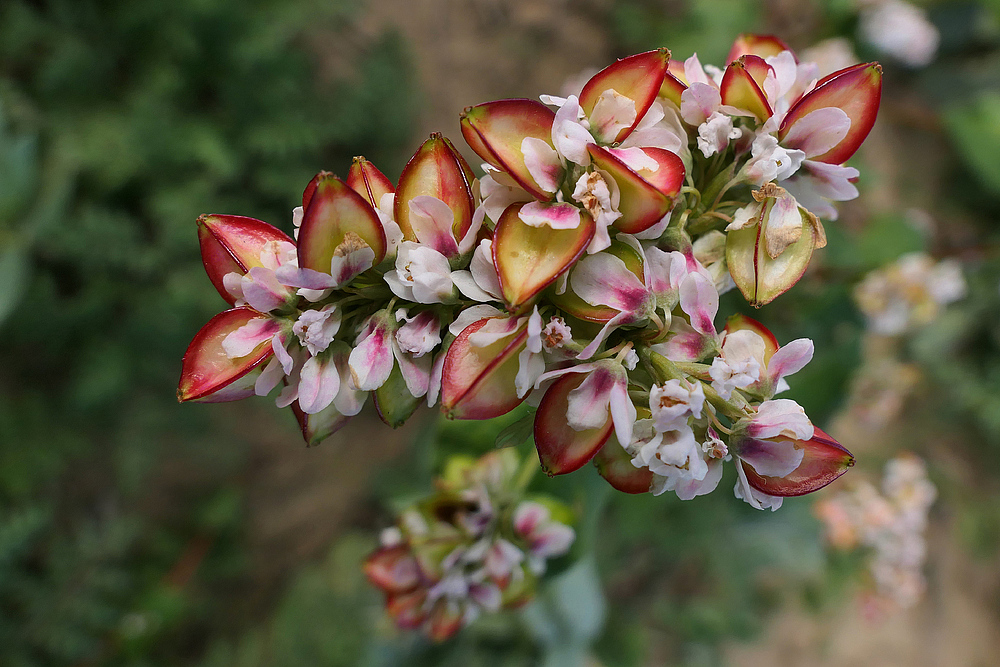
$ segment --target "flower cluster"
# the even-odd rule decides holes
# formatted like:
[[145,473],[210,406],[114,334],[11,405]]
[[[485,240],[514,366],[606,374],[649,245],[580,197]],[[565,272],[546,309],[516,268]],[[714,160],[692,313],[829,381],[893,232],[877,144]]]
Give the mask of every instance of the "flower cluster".
[[872,129],[880,100],[881,70],[877,63],[855,65],[824,76],[775,37],[743,35],[736,41],[724,69],[701,64],[696,54],[679,63],[665,48],[624,58],[592,76],[575,95],[487,102],[464,110],[460,131],[486,172],[478,179],[451,141],[433,134],[407,163],[396,186],[368,161],[357,157],[345,181],[325,171],[311,181],[294,213],[295,241],[267,223],[235,216],[203,216],[199,227],[204,265],[219,292],[233,306],[200,330],[185,355],[179,391],[180,400],[217,401],[268,394],[281,386],[276,403],[294,409],[308,443],[320,442],[361,409],[370,393],[383,421],[395,426],[406,420],[421,402],[440,406],[449,419],[487,419],[507,413],[526,400],[534,407],[533,439],[548,474],[568,473],[593,460],[611,485],[628,492],[668,491],[687,499],[714,489],[728,460],[738,471],[736,495],[755,507],[776,509],[783,497],[808,493],[832,481],[854,462],[850,454],[813,424],[792,400],[773,398],[812,356],[812,342],[801,338],[782,347],[762,324],[741,316],[716,328],[720,293],[736,286],[753,307],[768,303],[795,284],[826,237],[820,218],[836,219],[835,202],[857,197],[858,170],[844,165]]
[[881,492],[869,483],[859,483],[851,491],[842,491],[816,504],[815,511],[826,526],[827,540],[833,548],[844,550],[865,547],[873,551],[869,567],[879,597],[905,609],[919,601],[925,587],[922,567],[926,553],[925,533],[928,512],[936,496],[936,489],[927,477],[926,465],[915,455],[902,455],[890,461],[886,466]]
[[[525,498],[517,453],[510,449],[490,453],[477,461],[463,458],[451,459],[436,493],[401,513],[398,525],[382,531],[381,547],[367,559],[364,569],[370,581],[385,593],[387,611],[399,628],[418,629],[436,641],[444,640],[484,613],[517,607],[532,598],[538,578],[545,573],[547,560],[567,553],[576,536],[569,524],[570,511],[555,499],[545,496]],[[533,462],[527,461],[529,473],[536,468]]]
[[855,299],[867,319],[869,328],[875,333],[886,336],[899,335],[934,320],[944,306],[963,298],[966,292],[966,283],[958,262],[950,259],[936,261],[925,253],[917,252],[904,255],[890,265],[869,273],[855,290]]

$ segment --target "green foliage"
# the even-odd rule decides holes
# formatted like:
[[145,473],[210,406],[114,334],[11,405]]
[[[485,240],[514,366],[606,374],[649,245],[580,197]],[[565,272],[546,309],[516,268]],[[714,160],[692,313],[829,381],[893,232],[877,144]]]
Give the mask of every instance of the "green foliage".
[[761,8],[755,3],[742,0],[700,0],[689,2],[667,4],[650,0],[623,0],[614,4],[612,13],[614,32],[624,52],[631,53],[664,46],[670,49],[673,58],[682,61],[697,52],[701,63],[724,63],[734,38],[741,33],[759,31],[761,27]]
[[951,108],[944,116],[945,123],[953,142],[971,171],[983,185],[995,194],[1000,194],[1000,91],[986,91],[971,101]]
[[[242,576],[242,491],[225,483],[246,464],[246,446],[208,421],[208,410],[177,405],[173,397],[181,355],[196,330],[222,306],[200,265],[194,221],[201,212],[222,211],[266,219],[287,229],[296,194],[321,167],[345,172],[351,156],[363,152],[391,172],[399,167],[414,99],[406,52],[396,35],[345,39],[358,6],[346,0],[141,0],[12,0],[0,4],[0,240],[0,322],[5,338],[0,364],[0,637],[0,663],[27,667],[61,664],[174,664],[185,661],[211,629],[240,619],[216,620],[224,597],[208,593]],[[185,481],[165,479],[159,467],[166,457],[182,457],[220,492],[191,492],[167,520],[151,521],[141,509],[148,494]],[[337,49],[350,49],[352,69],[328,74],[326,64],[343,58]]]

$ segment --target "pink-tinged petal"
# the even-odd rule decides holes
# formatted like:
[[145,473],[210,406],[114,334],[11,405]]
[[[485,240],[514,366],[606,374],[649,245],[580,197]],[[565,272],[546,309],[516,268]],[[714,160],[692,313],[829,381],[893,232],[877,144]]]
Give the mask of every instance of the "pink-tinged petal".
[[691,273],[681,282],[680,291],[680,301],[681,309],[690,317],[691,327],[703,335],[714,335],[716,331],[714,325],[714,318],[718,311],[719,299],[718,292],[712,280],[699,273]]
[[386,319],[382,318],[377,318],[369,334],[363,338],[351,352],[349,362],[353,384],[357,389],[365,391],[375,390],[386,382],[393,368],[394,358],[391,344],[392,334]]
[[458,244],[453,233],[455,218],[454,213],[444,201],[432,196],[420,195],[412,198],[409,203],[409,220],[413,234],[418,242],[434,249],[446,257],[450,258],[459,254]]
[[520,404],[523,398],[517,396],[515,378],[519,369],[518,356],[525,344],[527,335],[526,323],[511,334],[491,344],[480,347],[471,344],[470,337],[484,327],[490,320],[484,319],[465,328],[451,344],[446,354],[442,371],[441,394],[441,405],[446,417],[456,419],[487,419],[505,414]]
[[575,205],[568,203],[549,203],[533,201],[521,205],[513,204],[505,209],[505,213],[516,207],[523,223],[533,227],[548,227],[554,230],[565,230],[574,229],[580,226],[581,216],[581,210]]
[[489,295],[495,298],[501,297],[501,288],[496,267],[493,260],[492,239],[483,239],[479,244],[470,263],[470,271],[477,285]]
[[738,36],[730,50],[726,61],[727,65],[745,55],[753,55],[762,58],[766,58],[777,55],[784,51],[791,52],[791,48],[779,38],[773,35],[761,35],[746,33]]
[[795,340],[780,348],[768,361],[768,374],[773,382],[799,371],[811,361],[814,353],[814,345],[810,339],[802,338]]
[[670,54],[667,49],[662,48],[622,59],[600,71],[589,80],[582,90],[579,98],[581,106],[586,114],[590,116],[605,90],[613,90],[619,94],[634,101],[636,114],[636,118],[630,126],[622,129],[613,140],[619,142],[624,140],[632,131],[652,104],[660,90],[668,65]]
[[611,144],[616,142],[616,137],[623,131],[637,124],[637,118],[635,101],[610,89],[601,94],[589,115],[589,130],[593,138],[603,144]]
[[541,139],[534,137],[525,137],[522,141],[522,150],[525,166],[531,176],[538,185],[547,192],[555,193],[559,188],[565,170],[558,154],[551,144]]
[[538,379],[545,372],[545,361],[540,352],[534,352],[529,349],[532,340],[529,333],[529,346],[522,349],[518,356],[519,369],[515,379],[515,386],[519,397],[523,397],[527,395],[535,385]]
[[274,271],[261,267],[252,267],[242,282],[242,288],[243,296],[249,306],[260,312],[264,313],[278,309],[285,305],[286,300],[290,295],[288,289],[277,280]]
[[431,373],[432,355],[425,355],[417,358],[401,351],[398,346],[394,346],[394,353],[407,390],[414,398],[421,398],[427,394]]
[[721,104],[721,95],[719,89],[712,84],[696,82],[691,84],[682,92],[680,109],[683,120],[690,125],[697,127],[706,121],[712,114],[718,110]]
[[630,270],[623,260],[611,253],[602,252],[586,257],[578,263],[569,279],[573,290],[581,299],[593,305],[605,305],[622,312],[643,316],[650,307],[651,294],[641,280]]
[[585,251],[595,232],[595,224],[590,215],[571,206],[580,220],[575,228],[554,228],[548,225],[534,226],[524,223],[523,214],[532,204],[510,206],[501,217],[495,229],[492,244],[493,260],[504,300],[512,310],[527,302],[569,269]]
[[326,290],[337,286],[338,282],[333,276],[326,272],[317,271],[312,269],[300,269],[292,265],[285,265],[280,267],[274,272],[277,280],[282,284],[290,287],[314,290]]
[[659,96],[664,98],[672,103],[679,108],[681,104],[681,99],[683,91],[687,88],[683,68],[683,62],[670,60],[669,64],[659,91]]
[[221,345],[222,349],[230,359],[242,358],[254,352],[262,343],[270,341],[279,330],[278,322],[269,318],[256,317],[250,320],[222,339]]
[[854,465],[854,458],[851,453],[820,429],[816,427],[813,439],[795,442],[804,452],[803,460],[797,468],[787,475],[780,477],[771,477],[760,475],[748,467],[744,467],[748,482],[754,489],[772,496],[783,497],[804,495],[820,489],[832,482]]
[[316,188],[306,208],[298,239],[298,263],[300,267],[326,273],[331,272],[331,262],[336,254],[343,254],[357,249],[360,243],[367,244],[375,253],[375,265],[384,258],[387,248],[385,232],[376,212],[363,197],[334,175],[323,172],[316,182]]
[[432,407],[436,404],[441,390],[443,367],[447,349],[445,346],[435,357],[432,366],[427,395],[427,406]]
[[547,507],[539,503],[530,501],[526,501],[519,504],[516,509],[513,519],[513,525],[516,532],[522,537],[528,540],[546,523],[550,520],[551,513]]
[[583,166],[589,165],[589,156],[587,152],[587,146],[595,141],[594,137],[581,121],[582,110],[576,97],[571,95],[557,111],[553,120],[551,137],[553,144],[560,155],[570,161]]
[[747,60],[756,56],[743,56],[730,64],[727,68],[720,86],[721,100],[723,104],[751,112],[761,123],[770,118],[773,112],[760,85],[756,82],[745,64]]
[[505,313],[493,306],[485,304],[480,304],[465,309],[461,311],[449,326],[449,331],[453,336],[457,336],[468,327],[473,324],[485,319],[502,317]]
[[421,582],[421,574],[419,566],[410,549],[404,545],[389,547],[383,547],[367,558],[363,566],[363,571],[371,583],[387,593],[392,594],[404,593],[417,587]]
[[471,148],[485,161],[511,176],[517,184],[539,199],[548,200],[552,198],[553,192],[547,190],[533,178],[525,162],[526,156],[522,149],[524,138],[529,137],[545,142],[552,148],[551,137],[555,113],[538,101],[527,99],[509,99],[485,103],[466,109],[460,118],[463,135]]
[[474,179],[471,171],[464,159],[447,138],[435,132],[421,146],[403,169],[394,199],[394,219],[401,229],[404,239],[410,241],[418,240],[413,222],[410,203],[415,197],[428,196],[440,199],[453,214],[452,239],[462,239],[471,225],[475,207],[471,186]]
[[613,225],[621,231],[632,234],[644,231],[660,221],[670,210],[684,180],[685,172],[682,160],[672,152],[656,148],[646,148],[641,151],[657,166],[655,170],[646,169],[634,170],[612,151],[592,144],[588,149],[594,164],[611,175],[619,187],[621,194],[619,209],[622,215]]
[[610,390],[609,408],[615,428],[615,433],[619,441],[631,442],[633,429],[637,416],[637,411],[627,391],[627,375],[623,372],[616,379]]
[[781,438],[810,439],[814,432],[814,427],[806,416],[803,408],[794,401],[789,399],[775,399],[763,402],[746,427],[747,436],[760,439]]
[[374,209],[378,209],[384,195],[394,193],[395,189],[391,181],[366,158],[360,156],[354,158],[346,180],[347,185],[363,197]]
[[601,427],[605,422],[609,413],[609,403],[611,391],[616,379],[615,374],[609,371],[605,364],[595,363],[593,369],[585,375],[583,381],[567,395],[567,413],[566,417],[568,425],[575,430],[587,430]]
[[331,405],[339,392],[341,384],[340,374],[332,358],[322,360],[318,357],[311,357],[305,361],[300,372],[300,377],[298,387],[298,403],[301,410],[308,415],[316,414]]
[[225,215],[203,215],[197,220],[199,240],[204,267],[210,279],[223,298],[231,305],[235,303],[235,297],[226,289],[224,278],[228,273],[246,274],[251,268],[261,266],[260,257],[265,245],[272,241],[292,243],[292,239],[280,230],[264,222],[249,217]]
[[765,365],[769,364],[772,357],[779,349],[779,345],[777,340],[773,333],[757,320],[741,314],[736,314],[729,317],[726,324],[725,331],[728,334],[743,330],[748,330],[754,332],[764,341],[764,346],[763,361]]
[[821,80],[813,90],[806,94],[793,105],[782,121],[778,136],[782,141],[792,132],[796,125],[814,111],[829,107],[835,107],[843,110],[851,120],[850,128],[846,136],[831,149],[809,159],[832,164],[841,164],[853,155],[869,133],[875,122],[881,98],[882,71],[879,63],[869,63],[852,66],[836,72]]
[[484,347],[492,345],[497,342],[514,334],[524,323],[522,319],[518,317],[498,317],[491,318],[480,328],[469,336],[469,343],[475,347]]
[[559,378],[548,388],[536,412],[533,429],[534,439],[543,470],[550,476],[572,472],[586,464],[607,441],[615,428],[610,414],[605,410],[606,420],[600,427],[586,430],[575,430],[568,425],[567,416],[569,409],[569,394],[580,386],[588,376],[571,372]]
[[727,236],[726,253],[727,265],[735,283],[749,303],[755,307],[767,304],[792,287],[805,272],[817,243],[817,231],[812,222],[806,219],[803,212],[803,230],[799,239],[789,246],[776,258],[771,258],[767,252],[762,225],[757,224],[741,229],[729,231]]
[[807,159],[826,153],[839,144],[847,135],[851,126],[851,119],[844,110],[836,107],[823,107],[810,112],[804,116],[790,128],[783,140],[783,145],[792,148],[804,151]]
[[636,468],[631,461],[631,457],[618,442],[615,438],[610,438],[594,456],[593,461],[600,475],[615,489],[622,492],[632,494],[649,493],[653,480],[653,473],[647,468]]
[[[590,304],[577,295],[570,288],[560,294],[550,289],[548,296],[560,309],[580,319],[592,322],[606,323],[619,314],[618,310],[606,306]],[[636,278],[641,283],[643,279],[644,271],[643,257],[631,246],[615,239],[609,248],[602,252],[611,254],[621,259]]]
[[337,286],[346,285],[355,277],[374,266],[376,257],[374,250],[369,247],[362,247],[354,250],[348,251],[343,254],[335,254],[331,261],[330,275]]
[[710,351],[711,347],[706,344],[706,337],[678,318],[671,325],[672,335],[665,341],[651,346],[652,350],[674,361],[686,361],[690,362],[699,361]]
[[253,387],[253,394],[260,396],[266,396],[284,379],[285,375],[280,361],[276,358],[272,358],[263,369],[263,371],[256,377]]
[[595,354],[606,339],[617,327],[634,322],[637,318],[632,312],[620,312],[606,322],[603,328],[596,334],[588,345],[579,353],[577,359],[584,360],[591,358]]
[[763,440],[752,438],[745,438],[733,443],[733,451],[745,462],[749,464],[758,475],[773,477],[783,477],[789,474],[799,467],[804,457],[804,450],[796,447],[795,442],[787,439],[781,440]]
[[[241,307],[225,311],[212,318],[195,336],[184,355],[182,363],[182,370],[177,393],[179,401],[203,400],[238,381],[252,371],[263,366],[272,354],[271,346],[266,344],[271,336],[266,337],[247,355],[232,359],[223,348],[223,340],[249,323],[260,321],[262,326],[272,320],[249,308]],[[253,394],[253,382],[236,397],[228,400],[236,400]]]

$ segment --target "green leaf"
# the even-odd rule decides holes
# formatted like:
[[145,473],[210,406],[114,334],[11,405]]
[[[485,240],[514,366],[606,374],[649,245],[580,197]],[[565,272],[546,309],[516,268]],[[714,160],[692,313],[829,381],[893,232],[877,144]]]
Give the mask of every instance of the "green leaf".
[[982,92],[973,102],[950,108],[944,115],[945,125],[960,155],[972,172],[976,175],[983,185],[995,193],[1000,193],[1000,93],[993,91]]
[[0,285],[4,286],[0,293],[0,327],[8,319],[22,299],[28,283],[31,269],[31,265],[26,249],[19,243],[0,252]]
[[497,435],[495,441],[495,447],[499,449],[509,447],[517,446],[523,443],[532,437],[533,424],[534,420],[535,410],[531,409],[514,422],[503,429]]

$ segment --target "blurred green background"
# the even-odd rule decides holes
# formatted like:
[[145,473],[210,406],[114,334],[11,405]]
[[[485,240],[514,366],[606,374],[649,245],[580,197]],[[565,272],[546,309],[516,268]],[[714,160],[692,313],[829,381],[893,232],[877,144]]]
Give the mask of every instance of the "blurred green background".
[[[941,37],[933,62],[909,68],[859,39],[859,3],[849,0],[580,0],[366,0],[4,0],[0,5],[0,629],[0,664],[16,667],[59,665],[706,665],[991,664],[1000,650],[1000,474],[1000,252],[1000,4],[993,0],[921,3]],[[177,404],[174,395],[182,354],[196,330],[224,305],[202,272],[194,222],[201,212],[255,216],[291,231],[290,213],[305,183],[321,168],[344,174],[353,155],[364,154],[394,179],[419,140],[435,129],[458,139],[457,115],[464,106],[491,99],[559,91],[565,79],[624,55],[665,44],[682,60],[696,49],[703,62],[722,63],[734,37],[742,31],[775,32],[799,51],[822,39],[844,36],[861,59],[882,59],[886,83],[879,123],[857,158],[862,197],[845,205],[807,279],[756,315],[784,341],[805,335],[816,340],[817,358],[794,378],[792,396],[860,458],[855,475],[877,478],[882,464],[901,448],[924,455],[941,496],[932,516],[929,591],[922,605],[874,624],[863,623],[854,598],[863,582],[859,555],[826,552],[810,498],[792,499],[776,514],[756,512],[732,497],[728,475],[716,494],[691,501],[612,494],[592,469],[535,484],[573,503],[582,521],[577,556],[527,611],[485,619],[442,647],[395,633],[382,618],[380,597],[364,583],[358,566],[401,501],[428,489],[437,466],[449,451],[488,451],[503,424],[438,424],[427,409],[394,433],[367,411],[319,449],[303,449],[293,419],[263,399],[214,406]],[[916,249],[963,262],[969,296],[911,336],[872,343],[850,293],[865,273]],[[892,418],[876,425],[855,418],[866,364],[890,354],[920,371]],[[721,311],[747,309],[731,292]]]

